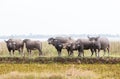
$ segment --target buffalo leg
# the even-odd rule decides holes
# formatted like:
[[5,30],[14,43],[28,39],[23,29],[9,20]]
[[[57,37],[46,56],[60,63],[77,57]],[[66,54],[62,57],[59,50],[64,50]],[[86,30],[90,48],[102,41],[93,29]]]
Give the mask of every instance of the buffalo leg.
[[108,58],[109,56],[109,48],[107,48],[108,54]]
[[78,53],[78,57],[80,57],[81,56],[79,51]]
[[21,49],[18,50],[20,56],[21,55],[22,57]]
[[67,50],[68,54],[69,57],[70,55],[70,54],[69,50]]
[[82,48],[80,49],[78,49],[78,56],[82,57],[81,56],[81,52],[83,55],[84,58],[84,49]]
[[73,56],[73,50],[70,51],[70,56]]
[[68,54],[68,56],[70,56],[70,52],[68,48],[67,50]]
[[58,55],[60,58],[61,54],[61,53],[62,52],[58,51]]
[[29,49],[27,49],[28,54],[29,56]]
[[43,55],[42,54],[42,50],[40,48],[39,50],[39,56]]
[[93,49],[92,49],[90,49],[92,53],[91,56],[92,58],[94,51]]
[[81,57],[81,52],[79,52],[78,57]]
[[23,54],[23,57],[25,57],[25,54],[23,50],[23,46],[21,49],[21,53]]
[[10,57],[11,55],[12,50],[10,49],[8,49],[9,53]]
[[97,58],[97,49],[94,49],[95,55]]
[[67,49],[68,55],[69,56],[71,56],[72,55],[73,57],[73,50]]
[[105,56],[106,50],[107,49],[104,49],[104,53],[103,56]]
[[32,50],[28,49],[27,50],[29,57],[31,56],[31,51]]
[[84,51],[82,51],[83,56],[84,58]]
[[18,51],[20,56],[21,52],[20,54],[20,48]]
[[63,49],[57,50],[58,51],[58,55],[60,58],[61,54],[61,50]]
[[99,52],[100,54],[100,49],[98,49],[98,57],[100,57]]
[[20,55],[22,56],[26,56],[25,55],[23,51],[23,48],[21,48],[18,50]]
[[32,50],[30,50],[30,56],[31,58],[31,54]]
[[13,57],[14,55],[15,49],[14,51],[13,49]]
[[55,47],[58,53],[58,56],[62,56],[61,55],[62,48]]
[[82,51],[78,50],[78,57],[81,57],[81,52]]

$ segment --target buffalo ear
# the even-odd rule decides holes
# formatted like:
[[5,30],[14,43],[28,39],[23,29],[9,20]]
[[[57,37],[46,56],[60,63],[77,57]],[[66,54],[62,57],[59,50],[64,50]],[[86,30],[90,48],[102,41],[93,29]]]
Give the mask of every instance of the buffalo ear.
[[86,36],[90,39],[89,35]]
[[9,42],[5,40],[4,40],[7,44]]
[[96,41],[101,37],[99,36],[95,38]]
[[100,36],[96,37],[99,38],[100,38]]
[[101,37],[99,36],[96,38],[99,39]]
[[73,38],[69,37],[70,40]]
[[52,37],[49,39],[53,41],[56,39]]

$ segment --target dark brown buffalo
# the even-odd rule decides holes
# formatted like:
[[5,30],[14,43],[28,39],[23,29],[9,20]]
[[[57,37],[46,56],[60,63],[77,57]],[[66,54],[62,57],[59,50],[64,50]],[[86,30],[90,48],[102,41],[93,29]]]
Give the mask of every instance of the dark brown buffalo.
[[96,53],[98,49],[98,56],[99,58],[99,54],[100,50],[104,50],[104,54],[103,57],[105,55],[106,49],[108,51],[108,55],[109,57],[110,44],[108,39],[104,37],[89,37],[88,35],[89,40],[92,42],[94,50],[95,50]]
[[31,55],[31,51],[37,49],[39,52],[39,56],[42,55],[42,42],[38,40],[36,40],[24,39],[23,41],[25,44],[27,51],[29,54],[30,55]]
[[70,44],[72,45],[69,45],[70,51],[71,51],[70,56],[72,52],[73,54],[73,50],[78,50],[78,56],[82,56],[80,55],[82,54],[84,58],[84,50],[86,50],[90,49],[92,53],[91,56],[92,56],[94,51],[93,48],[91,41],[90,41],[87,39],[78,39],[74,42]]
[[75,42],[75,41],[71,42],[70,42],[66,44],[66,48],[69,56],[71,56],[72,55],[73,57],[73,51],[76,50],[78,49],[75,47],[74,48]]
[[[56,49],[58,53],[58,56],[61,56],[61,53],[62,49],[66,49],[66,45],[71,42],[72,42],[72,39],[69,37],[57,37],[53,38],[54,37],[48,39],[48,44],[52,44]],[[68,52],[68,54],[69,54],[69,53]]]
[[51,44],[52,44],[54,40],[58,40],[60,42],[64,44],[73,39],[70,37],[56,37],[54,38],[52,37],[48,39],[48,43]]
[[23,53],[23,49],[24,45],[22,40],[20,39],[10,39],[6,41],[5,40],[10,56],[12,51],[14,56],[14,51],[17,50],[20,52],[18,53]]

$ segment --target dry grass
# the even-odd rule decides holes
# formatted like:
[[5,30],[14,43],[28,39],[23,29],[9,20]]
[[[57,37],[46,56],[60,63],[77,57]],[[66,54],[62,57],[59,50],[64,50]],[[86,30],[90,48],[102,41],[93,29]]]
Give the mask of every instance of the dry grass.
[[27,71],[27,73],[15,71],[11,72],[7,74],[2,75],[1,74],[0,79],[57,79],[55,78],[59,79],[57,78],[62,79],[62,75],[54,73],[38,73],[34,72],[28,73]]
[[115,41],[117,42],[111,42],[110,47],[111,45],[110,49],[111,55],[116,56],[120,56],[120,41]]
[[94,79],[92,78],[97,79],[98,77],[94,72],[90,71],[78,71],[80,72],[76,71],[71,71],[71,73],[64,73],[66,74],[58,73],[53,73],[49,72],[37,73],[35,72],[27,73],[15,71],[14,71],[12,72],[11,72],[7,74],[2,75],[1,74],[0,79],[74,79],[72,78],[77,79],[81,78],[84,79],[89,79],[87,78],[92,79]]
[[120,71],[119,73],[120,69],[120,64],[112,64],[114,65],[108,64],[0,64],[0,68],[1,68],[0,72],[1,76],[0,74],[0,79],[119,79],[120,77]]
[[90,70],[86,70],[80,69],[75,68],[75,66],[73,64],[72,67],[67,70],[65,74],[66,74],[68,79],[78,78],[78,79],[80,78],[85,79],[89,79],[87,78],[91,79],[95,79],[99,78],[99,75],[94,72]]

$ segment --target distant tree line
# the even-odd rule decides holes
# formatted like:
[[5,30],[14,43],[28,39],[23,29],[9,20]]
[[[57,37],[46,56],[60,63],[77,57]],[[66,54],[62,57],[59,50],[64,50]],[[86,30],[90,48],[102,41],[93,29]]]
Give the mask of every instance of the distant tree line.
[[31,33],[27,35],[0,35],[0,39],[4,39],[13,38],[46,38],[60,36],[68,36],[76,38],[79,37],[87,37],[88,35],[91,36],[97,36],[110,37],[114,37],[112,38],[117,37],[119,38],[120,36],[119,34],[114,35],[110,34],[61,34],[51,35],[47,35],[35,34],[31,34]]

